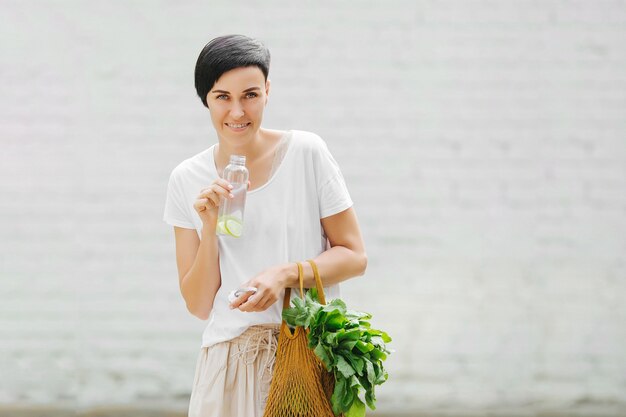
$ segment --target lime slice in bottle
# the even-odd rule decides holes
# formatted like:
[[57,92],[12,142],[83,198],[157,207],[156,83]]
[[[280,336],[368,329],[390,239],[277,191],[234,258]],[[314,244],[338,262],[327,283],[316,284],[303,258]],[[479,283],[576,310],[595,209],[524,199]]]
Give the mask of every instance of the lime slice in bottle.
[[230,217],[225,220],[224,225],[226,232],[230,235],[234,237],[241,237],[243,229],[243,225],[241,220],[235,217]]
[[229,233],[226,230],[225,225],[227,218],[227,216],[223,216],[219,218],[218,219],[216,227],[217,234],[221,234],[224,235]]

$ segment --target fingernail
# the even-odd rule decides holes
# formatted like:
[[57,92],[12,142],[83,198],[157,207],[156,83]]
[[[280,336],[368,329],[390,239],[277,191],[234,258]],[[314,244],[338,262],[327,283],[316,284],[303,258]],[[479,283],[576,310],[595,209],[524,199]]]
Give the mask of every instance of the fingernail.
[[229,189],[233,189],[233,185],[230,185],[229,183],[228,187]]
[[231,192],[229,195],[230,198],[234,198],[234,196]]

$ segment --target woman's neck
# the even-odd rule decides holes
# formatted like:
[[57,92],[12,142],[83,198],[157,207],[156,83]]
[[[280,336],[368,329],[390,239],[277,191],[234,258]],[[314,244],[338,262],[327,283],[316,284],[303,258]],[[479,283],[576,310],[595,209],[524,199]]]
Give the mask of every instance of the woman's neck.
[[216,152],[215,156],[216,160],[216,164],[221,170],[229,163],[230,155],[241,155],[246,157],[246,164],[250,163],[258,158],[259,154],[262,154],[263,142],[263,138],[262,140],[263,133],[259,130],[253,139],[244,145],[236,147],[231,146],[224,140],[219,140],[219,142],[216,146]]
[[229,162],[231,154],[246,156],[246,166],[255,166],[257,161],[262,160],[271,152],[273,151],[277,142],[282,136],[281,131],[270,131],[263,129],[259,129],[254,139],[243,145],[238,147],[229,146],[226,141],[220,140],[216,147],[216,152],[214,155],[216,166],[220,175],[222,171]]

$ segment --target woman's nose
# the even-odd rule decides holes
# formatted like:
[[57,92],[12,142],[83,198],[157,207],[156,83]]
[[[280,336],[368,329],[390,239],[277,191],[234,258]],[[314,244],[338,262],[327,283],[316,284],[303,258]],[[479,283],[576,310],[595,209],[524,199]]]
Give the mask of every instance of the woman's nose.
[[231,109],[230,114],[232,118],[236,119],[241,118],[244,114],[243,108],[240,104],[236,103],[234,103],[232,108]]

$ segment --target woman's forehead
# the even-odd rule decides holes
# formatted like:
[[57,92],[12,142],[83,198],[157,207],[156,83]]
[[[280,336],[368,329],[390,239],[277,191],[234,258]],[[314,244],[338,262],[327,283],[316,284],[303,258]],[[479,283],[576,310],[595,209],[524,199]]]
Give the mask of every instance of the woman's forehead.
[[240,92],[255,86],[260,87],[265,86],[265,81],[263,73],[257,66],[250,66],[248,67],[239,67],[226,72],[218,79],[212,89],[213,90],[217,89],[232,92]]

